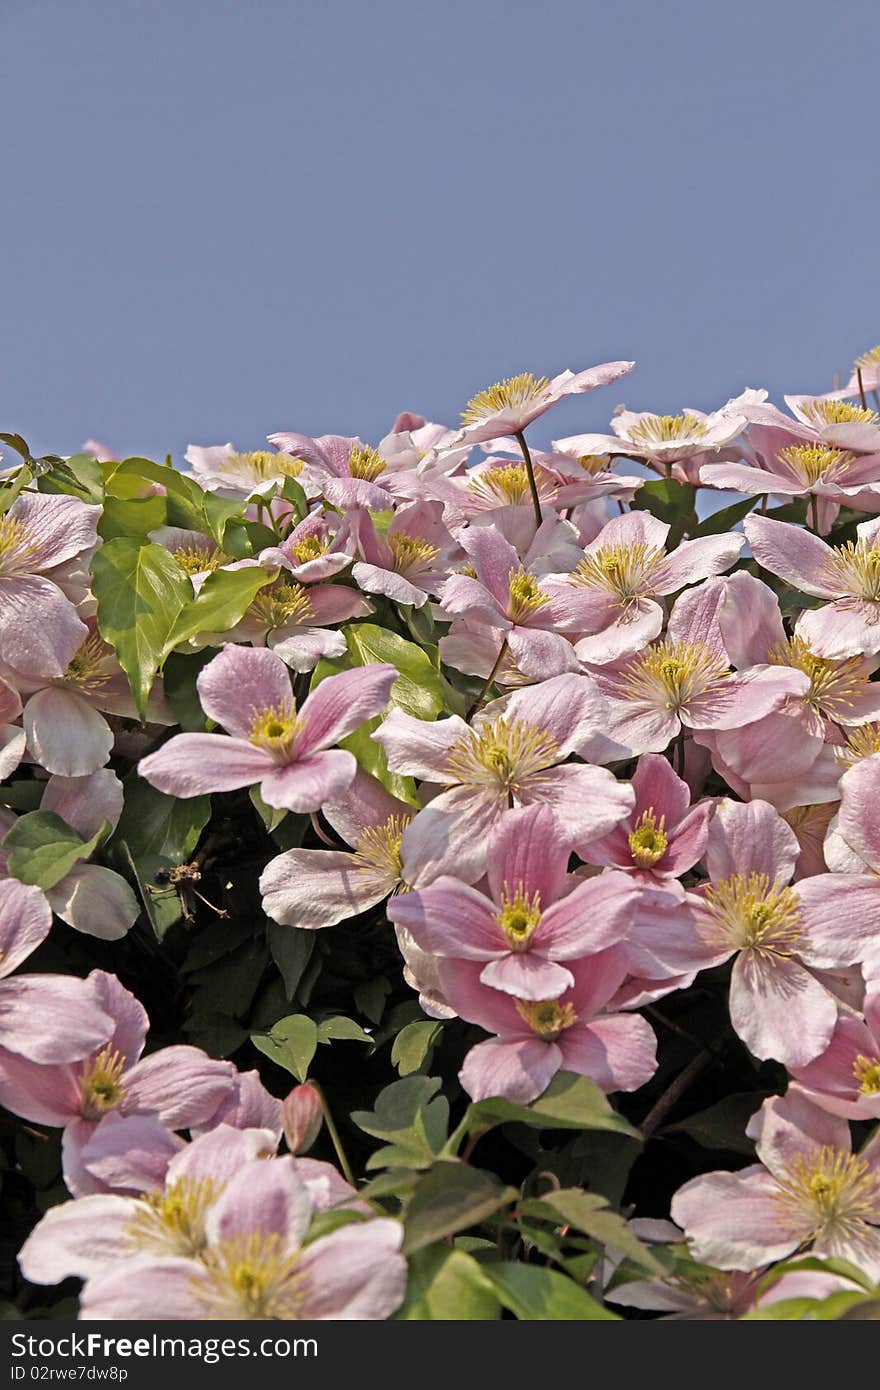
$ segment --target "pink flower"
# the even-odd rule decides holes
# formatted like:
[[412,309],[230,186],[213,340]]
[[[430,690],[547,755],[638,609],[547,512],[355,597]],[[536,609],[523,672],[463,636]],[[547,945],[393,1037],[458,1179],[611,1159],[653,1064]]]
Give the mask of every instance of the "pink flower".
[[754,397],[746,400],[747,392],[741,400],[741,411],[750,423],[785,431],[807,442],[858,453],[873,454],[880,452],[880,426],[876,412],[840,399],[841,393],[833,392],[823,396],[784,396],[785,401],[792,413],[789,417],[776,407]]
[[322,808],[326,820],[353,848],[350,852],[321,850],[293,849],[270,859],[259,880],[264,910],[275,921],[301,928],[323,928],[365,911],[389,896],[405,889],[401,867],[401,837],[415,809],[389,794],[376,779],[358,770],[343,798]]
[[327,678],[314,690],[297,713],[287,667],[274,651],[230,645],[203,668],[196,683],[204,712],[232,735],[189,733],[179,734],[139,763],[139,773],[161,791],[183,797],[256,785],[266,804],[299,812],[317,810],[326,801],[337,800],[348,789],[357,768],[353,754],[332,746],[386,706],[397,672],[390,664],[379,664],[344,672]]
[[613,452],[639,459],[659,469],[667,468],[721,449],[735,440],[745,426],[746,419],[739,409],[742,398],[736,398],[711,415],[689,408],[676,415],[657,415],[650,412],[632,412],[620,406],[615,412],[611,424],[613,435],[587,434],[569,437],[556,443],[556,447],[572,453],[591,455]]
[[815,1060],[802,1067],[791,1069],[791,1074],[817,1105],[833,1114],[854,1120],[880,1119],[880,981],[876,981],[866,994],[863,1019],[852,1013],[842,1011],[828,1046]]
[[353,565],[352,576],[365,592],[383,595],[398,603],[422,607],[430,595],[435,595],[447,576],[447,556],[454,547],[453,539],[441,520],[443,507],[441,502],[421,501],[400,507],[392,518],[384,537],[380,537],[369,513],[360,508],[350,514],[353,532],[360,558]]
[[17,690],[0,677],[0,781],[5,781],[16,769],[25,753],[26,743],[26,734],[17,722],[22,713],[22,703]]
[[671,886],[704,855],[713,803],[707,801],[691,807],[689,787],[673,771],[669,762],[661,756],[649,754],[640,758],[632,780],[635,802],[632,812],[605,837],[578,848],[578,855],[588,863],[626,871],[640,881],[657,886]]
[[760,1162],[736,1173],[714,1172],[693,1179],[681,1188],[672,1201],[672,1218],[684,1228],[694,1257],[717,1268],[749,1271],[804,1249],[850,1261],[874,1279],[880,1278],[880,1153],[875,1145],[860,1156],[852,1153],[848,1123],[821,1110],[795,1087],[785,1097],[768,1098],[746,1131],[755,1139]]
[[601,386],[610,384],[633,369],[634,362],[608,362],[576,373],[566,370],[552,379],[542,377],[537,379],[530,373],[524,373],[498,383],[474,396],[462,414],[463,426],[445,447],[474,444],[521,432],[565,396],[587,392]]
[[288,570],[296,583],[308,585],[332,578],[352,562],[350,524],[332,513],[326,514],[322,511],[313,511],[294,527],[280,546],[267,549],[259,553],[259,562],[267,567],[278,566]]
[[302,456],[264,450],[246,453],[237,452],[230,441],[226,445],[205,447],[189,445],[185,454],[186,461],[190,463],[194,480],[206,491],[233,498],[267,497],[288,478],[298,478],[303,471]]
[[480,983],[481,964],[448,959],[440,969],[444,992],[459,1015],[498,1036],[472,1047],[458,1076],[464,1089],[476,1101],[495,1096],[526,1104],[542,1094],[560,1068],[587,1076],[605,1091],[635,1090],[648,1081],[656,1069],[655,1036],[646,1021],[638,1015],[603,1013],[606,1006],[626,975],[626,955],[616,946],[572,964],[573,986],[555,998],[533,1001],[520,1000]]
[[671,527],[645,512],[632,512],[613,518],[587,547],[583,559],[561,585],[548,584],[555,610],[567,631],[583,634],[575,644],[576,655],[585,663],[603,665],[638,651],[661,633],[665,614],[656,597],[672,594],[687,586],[724,571],[735,562],[745,541],[740,535],[710,536],[684,542],[667,556],[664,548]]
[[113,1023],[81,979],[60,975],[26,974],[13,980],[6,978],[42,943],[51,928],[52,914],[44,895],[36,888],[8,879],[0,882],[0,1066],[0,1077],[6,1064],[17,1065],[73,1062],[86,1056],[103,1042]]
[[810,595],[832,601],[826,606],[801,613],[797,629],[817,654],[835,660],[880,651],[880,518],[858,524],[856,541],[832,548],[819,538],[798,527],[751,514],[743,525],[755,559],[766,569]]
[[593,955],[620,940],[631,922],[638,891],[623,875],[612,873],[584,881],[567,874],[568,850],[559,836],[555,815],[549,806],[540,804],[509,812],[490,833],[488,848],[488,896],[452,877],[440,877],[424,889],[393,899],[387,907],[389,919],[405,927],[424,951],[444,959],[487,962],[478,976],[482,983],[526,1001],[556,997],[575,983],[571,970],[558,963]]
[[404,831],[402,842],[403,878],[412,886],[422,886],[445,872],[471,884],[485,872],[488,833],[511,808],[544,802],[554,807],[561,834],[569,845],[599,838],[632,809],[634,797],[631,787],[618,783],[607,769],[566,762],[572,752],[586,757],[602,741],[597,735],[604,721],[604,707],[592,682],[584,676],[562,675],[514,693],[503,702],[486,708],[469,727],[458,715],[433,723],[417,720],[396,708],[373,735],[385,749],[390,769],[437,784],[444,788]]
[[303,479],[311,482],[329,504],[344,511],[354,507],[380,510],[391,506],[392,498],[387,486],[392,475],[388,460],[376,449],[364,444],[360,438],[330,435],[314,438],[290,432],[279,432],[268,437],[269,442],[305,461]]
[[445,613],[479,615],[498,632],[496,654],[504,640],[521,671],[528,675],[546,677],[577,669],[578,663],[571,645],[556,629],[560,616],[552,596],[541,584],[537,576],[526,570],[513,546],[491,526],[469,528],[461,537],[461,544],[473,563],[475,578],[463,574],[453,575],[442,587],[438,598]]
[[72,496],[22,492],[0,521],[0,663],[26,674],[50,677],[61,677],[88,633],[76,610],[75,603],[85,596],[87,585],[75,571],[75,563],[85,568],[98,544],[97,525],[102,509],[87,505]]

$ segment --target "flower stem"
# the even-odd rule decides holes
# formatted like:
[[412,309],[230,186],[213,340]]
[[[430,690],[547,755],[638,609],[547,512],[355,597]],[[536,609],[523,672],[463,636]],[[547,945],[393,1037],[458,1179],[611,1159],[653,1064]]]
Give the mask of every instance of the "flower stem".
[[508,642],[505,636],[492,668],[487,678],[466,715],[466,722],[469,722],[474,713],[479,709],[492,685],[499,670],[508,648]]
[[355,1186],[355,1181],[337,1129],[322,1089],[316,1085],[320,1098],[326,1127],[329,1134],[338,1159],[340,1168],[346,1180],[351,1186]]
[[712,1054],[706,1049],[702,1049],[669,1085],[649,1112],[640,1126],[643,1138],[647,1140],[654,1132],[669,1112],[693,1082],[712,1060]]
[[862,374],[862,369],[860,366],[857,370],[857,376],[862,409],[867,409],[867,403]]
[[819,533],[818,510],[818,495],[813,493],[810,500],[810,512],[812,519],[812,529],[817,536]]
[[522,452],[527,474],[535,516],[536,526],[540,527],[542,520],[541,506],[536,483],[533,464],[528,446],[523,431],[516,431],[515,435]]

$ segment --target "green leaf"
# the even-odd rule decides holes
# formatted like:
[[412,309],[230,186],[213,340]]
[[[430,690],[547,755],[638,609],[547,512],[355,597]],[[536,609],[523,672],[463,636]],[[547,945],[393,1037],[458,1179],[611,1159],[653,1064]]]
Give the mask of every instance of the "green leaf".
[[121,537],[108,542],[97,551],[92,563],[94,592],[97,599],[97,622],[102,636],[114,647],[119,663],[127,675],[138,712],[144,719],[149,693],[157,671],[168,650],[168,641],[182,610],[192,599],[192,586],[188,577],[166,549],[156,544],[139,545],[135,540]]
[[428,1065],[434,1043],[442,1030],[442,1023],[432,1020],[416,1020],[403,1028],[397,1035],[392,1046],[391,1059],[402,1077],[418,1071],[424,1065]]
[[176,865],[188,862],[195,850],[211,814],[211,798],[206,795],[183,799],[167,795],[157,790],[133,771],[124,780],[124,806],[113,840],[126,841],[132,855],[136,860],[146,856],[157,856],[169,864]]
[[463,1250],[441,1246],[415,1252],[408,1261],[408,1280],[406,1296],[403,1304],[394,1316],[394,1320],[494,1320],[500,1316],[499,1301],[492,1285],[475,1259]]
[[386,1166],[429,1167],[440,1152],[446,1139],[449,1109],[445,1096],[435,1094],[441,1085],[438,1078],[412,1076],[393,1083],[382,1090],[376,1100],[374,1112],[356,1111],[350,1116],[356,1125],[370,1135],[387,1142],[389,1146],[372,1155],[367,1164],[368,1169]]
[[17,433],[0,432],[0,441],[6,444],[21,456],[26,462],[32,458],[29,446],[23,437]]
[[182,917],[182,904],[177,890],[172,885],[158,890],[150,881],[158,869],[165,866],[160,858],[142,858],[136,862],[125,840],[120,838],[117,843],[123,863],[136,885],[145,913],[157,939],[160,943],[167,933]]
[[86,454],[79,454],[55,463],[50,472],[40,477],[37,485],[40,492],[46,493],[74,495],[89,505],[101,504],[104,499],[104,475],[102,467],[93,456]]
[[663,1275],[666,1268],[632,1232],[619,1214],[611,1210],[603,1196],[577,1188],[551,1190],[540,1197],[522,1203],[520,1210],[527,1214],[557,1218],[608,1247],[613,1247],[652,1273]]
[[267,937],[272,957],[281,974],[286,995],[289,1000],[293,999],[300,981],[311,958],[315,943],[315,932],[270,922],[267,927]]
[[758,501],[758,497],[747,497],[715,512],[704,519],[690,534],[690,539],[711,535],[721,534],[730,530],[747,515],[751,512]]
[[47,892],[66,876],[77,862],[87,859],[107,837],[111,826],[106,820],[97,832],[87,841],[54,812],[35,811],[20,817],[6,834],[3,844],[10,851],[8,863],[9,872],[23,883],[36,886]]
[[669,549],[677,544],[684,532],[691,524],[696,525],[695,501],[697,492],[693,486],[667,478],[644,484],[638,491],[630,504],[632,509],[647,510],[659,519],[670,525],[671,529],[667,543]]
[[506,1187],[492,1174],[455,1161],[438,1163],[419,1181],[406,1207],[403,1253],[410,1254],[445,1237],[478,1225],[518,1196],[516,1189]]
[[301,521],[309,512],[308,500],[301,484],[294,477],[285,477],[281,491],[281,496],[286,500],[292,503],[295,509],[297,522]]
[[13,478],[3,485],[0,491],[0,515],[5,515],[13,505],[21,491],[30,485],[33,480],[32,470],[26,464],[18,468]]
[[268,1058],[303,1082],[307,1079],[308,1069],[316,1051],[318,1040],[318,1030],[315,1022],[306,1015],[290,1015],[280,1020],[266,1033],[251,1034],[251,1042]]
[[497,1097],[471,1104],[456,1134],[481,1134],[500,1124],[516,1122],[539,1128],[590,1130],[607,1130],[638,1139],[638,1131],[612,1109],[602,1091],[584,1077],[560,1071],[540,1098],[526,1107]]
[[753,1157],[755,1152],[754,1142],[745,1135],[746,1124],[770,1092],[752,1091],[733,1093],[711,1106],[664,1128],[666,1133],[677,1132],[686,1133],[704,1148],[724,1150]]
[[244,501],[223,499],[202,490],[194,479],[171,468],[157,464],[150,460],[135,457],[125,460],[114,469],[107,483],[108,492],[115,493],[117,479],[121,481],[131,476],[159,483],[166,489],[167,517],[168,524],[211,535],[218,544],[222,545],[226,526],[230,519],[241,516],[245,507]]
[[201,669],[217,655],[216,650],[208,648],[192,654],[173,652],[168,655],[163,667],[163,690],[182,730],[189,732],[204,732],[207,721],[199,699],[196,682]]
[[481,1261],[482,1272],[493,1285],[502,1304],[521,1320],[620,1320],[616,1315],[598,1303],[568,1277],[554,1270],[520,1263]]
[[354,989],[354,1000],[358,1010],[365,1014],[373,1024],[378,1025],[381,1021],[384,1011],[385,1001],[391,990],[391,985],[389,981],[383,974],[360,982]]
[[105,542],[120,537],[147,539],[149,533],[164,525],[166,517],[166,500],[161,495],[123,499],[112,497],[106,498],[97,530]]
[[166,652],[197,634],[224,634],[239,622],[259,591],[275,577],[275,572],[266,570],[260,565],[237,570],[216,570],[206,578],[197,596],[191,599],[179,615],[166,641]]
[[345,1016],[337,1015],[325,1019],[318,1024],[317,1035],[318,1042],[326,1044],[336,1040],[358,1041],[373,1046],[375,1039],[353,1020]]

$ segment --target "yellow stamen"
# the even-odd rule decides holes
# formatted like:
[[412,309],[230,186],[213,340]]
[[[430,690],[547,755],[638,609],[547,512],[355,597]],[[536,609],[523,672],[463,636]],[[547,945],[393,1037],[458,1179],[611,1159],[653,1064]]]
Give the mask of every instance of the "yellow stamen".
[[290,625],[303,626],[313,617],[311,599],[307,588],[295,582],[279,579],[259,592],[249,608],[248,615],[258,621],[268,629],[275,629]]
[[207,1177],[197,1178],[183,1177],[171,1183],[165,1191],[159,1189],[143,1196],[144,1208],[139,1211],[126,1232],[129,1243],[137,1251],[145,1250],[188,1257],[198,1257],[206,1247],[205,1216],[222,1189],[222,1185]]
[[880,600],[880,548],[875,539],[868,540],[860,538],[834,548],[825,568],[825,576],[831,584],[838,584],[845,593],[873,602]]
[[657,566],[665,557],[663,550],[643,542],[637,542],[630,544],[611,544],[587,553],[570,576],[569,581],[572,585],[602,590],[619,598],[628,606],[637,598],[653,594],[652,575]]
[[550,384],[547,377],[535,378],[532,373],[523,373],[495,384],[485,390],[478,392],[469,402],[461,417],[463,425],[475,424],[503,410],[516,410],[539,398]]
[[541,591],[538,578],[520,565],[517,570],[511,569],[509,573],[509,594],[508,617],[515,623],[521,622],[549,602],[549,596]]
[[413,569],[423,570],[428,568],[439,555],[438,549],[427,541],[401,532],[392,532],[387,535],[387,542],[393,557],[393,569],[400,574]]
[[855,359],[854,368],[856,371],[860,368],[864,369],[868,367],[880,364],[880,345],[877,345]]
[[648,446],[681,440],[698,439],[707,433],[707,427],[704,421],[692,413],[686,411],[677,415],[648,415],[630,428],[629,437],[633,442],[640,443]]
[[860,656],[836,662],[813,654],[809,642],[798,636],[794,636],[768,653],[768,664],[790,666],[805,673],[810,679],[809,689],[802,698],[814,711],[834,720],[846,722],[847,712],[852,709],[856,697],[868,686],[869,679]]
[[370,875],[384,892],[396,893],[408,891],[408,886],[403,882],[401,843],[404,831],[409,823],[409,817],[394,815],[380,825],[366,827],[355,843],[354,867]]
[[873,722],[858,727],[848,734],[845,745],[836,747],[836,758],[839,763],[845,766],[852,766],[864,759],[880,753],[880,723]]
[[859,1090],[865,1095],[880,1095],[880,1057],[875,1056],[868,1058],[863,1055],[859,1055],[853,1065],[853,1076],[859,1083]]
[[800,402],[801,411],[817,426],[847,423],[867,423],[874,424],[878,422],[878,416],[875,411],[841,400],[814,400]]
[[122,1080],[125,1068],[125,1057],[109,1044],[93,1058],[84,1064],[80,1077],[80,1113],[84,1118],[96,1120],[118,1106],[125,1096]]
[[369,446],[353,448],[349,457],[349,471],[351,477],[372,482],[376,480],[385,470],[386,464],[376,449]]
[[268,749],[280,761],[284,761],[291,750],[294,741],[302,727],[302,721],[297,717],[295,704],[292,698],[288,704],[270,706],[254,712],[249,740],[253,745]]
[[623,698],[655,705],[659,704],[668,711],[677,711],[686,707],[690,701],[719,685],[730,673],[730,668],[710,647],[698,642],[691,643],[663,640],[632,659],[623,669],[620,691]]
[[629,845],[634,863],[641,869],[652,868],[664,855],[668,847],[668,839],[665,833],[665,814],[656,819],[653,806],[640,816],[635,828],[629,836]]
[[292,555],[301,564],[319,558],[329,550],[330,544],[329,538],[323,538],[317,534],[312,534],[295,543],[291,548]]
[[496,915],[496,920],[506,935],[513,950],[519,952],[526,949],[541,919],[540,894],[536,891],[530,898],[525,892],[524,885],[520,883],[511,897],[509,886],[505,884],[502,894],[500,910]]
[[840,1235],[857,1236],[863,1222],[880,1222],[880,1183],[866,1160],[830,1146],[824,1146],[807,1155],[801,1152],[787,1168],[774,1195],[779,1206],[789,1215],[806,1224],[806,1240],[833,1229]]
[[78,648],[68,665],[63,679],[66,684],[74,685],[82,691],[94,691],[101,688],[113,674],[114,664],[112,652],[97,633],[92,633]]
[[854,456],[844,450],[830,447],[803,444],[790,446],[779,451],[778,458],[792,470],[797,477],[810,486],[820,480],[830,481],[845,475],[853,461]]
[[705,891],[704,904],[711,921],[703,927],[703,939],[724,949],[740,950],[757,955],[766,961],[791,956],[802,939],[800,899],[794,889],[779,885],[766,874],[753,873],[739,874],[712,884]]
[[[468,491],[494,506],[507,505],[528,505],[531,499],[528,474],[524,464],[499,464],[483,469],[469,479],[467,486]],[[547,497],[553,490],[553,481],[547,471],[536,464],[534,470],[539,496]]]
[[12,578],[31,573],[35,557],[39,548],[39,540],[25,524],[17,518],[6,515],[0,518],[0,578]]
[[204,572],[213,572],[229,561],[229,557],[224,554],[218,547],[208,543],[201,545],[195,544],[182,546],[172,552],[173,557],[178,564],[187,574],[192,575]]
[[578,1015],[570,1003],[561,1004],[558,1000],[531,1002],[514,999],[515,1007],[520,1016],[538,1036],[548,1041],[553,1041],[564,1031],[570,1028],[577,1021]]
[[301,1301],[300,1279],[294,1272],[299,1253],[285,1254],[280,1238],[276,1233],[255,1232],[225,1241],[203,1253],[206,1278],[196,1276],[195,1286],[206,1309],[216,1317],[262,1320],[295,1320]]
[[262,450],[234,454],[226,466],[241,469],[250,474],[255,481],[263,482],[280,477],[298,478],[304,467],[304,461],[286,454]]
[[510,722],[503,716],[490,724],[484,724],[454,745],[450,751],[445,774],[449,784],[492,787],[509,794],[515,794],[527,780],[532,783],[540,773],[556,764],[560,758],[559,746],[546,731],[538,726],[522,721]]

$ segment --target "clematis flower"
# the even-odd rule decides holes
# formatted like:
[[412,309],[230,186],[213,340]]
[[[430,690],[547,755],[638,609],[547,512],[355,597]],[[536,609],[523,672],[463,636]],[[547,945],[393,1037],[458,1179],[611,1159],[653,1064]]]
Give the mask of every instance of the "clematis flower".
[[781,707],[790,696],[805,693],[810,681],[801,670],[760,665],[733,674],[718,628],[717,608],[724,591],[724,580],[710,580],[680,596],[673,608],[665,636],[629,659],[591,671],[598,688],[608,699],[609,713],[605,726],[606,735],[632,754],[663,751],[685,728],[692,731],[738,729]]
[[268,568],[277,566],[289,571],[292,579],[299,584],[308,585],[333,578],[352,562],[351,527],[349,522],[317,510],[310,513],[292,529],[280,546],[267,548],[259,554],[259,562]]
[[824,1110],[851,1120],[880,1120],[880,981],[875,981],[866,994],[862,1019],[854,1013],[842,1012],[827,1048],[812,1062],[802,1067],[791,1069],[791,1075],[814,1103]]
[[380,537],[369,513],[359,508],[350,514],[353,534],[360,558],[353,565],[352,576],[365,592],[381,594],[399,603],[422,607],[430,595],[435,595],[447,576],[447,557],[456,544],[441,520],[443,508],[440,502],[424,501],[401,506],[395,513],[384,537]]
[[556,819],[550,806],[540,804],[509,812],[491,832],[488,847],[488,896],[447,875],[434,880],[428,887],[392,900],[387,907],[389,919],[405,927],[424,951],[444,959],[486,962],[479,975],[480,982],[521,999],[538,1000],[555,997],[576,983],[570,969],[563,964],[595,954],[622,939],[630,924],[638,891],[623,874],[611,873],[580,882],[567,873],[568,851],[558,834]]
[[401,843],[404,880],[419,888],[445,872],[472,884],[486,871],[488,833],[510,809],[544,801],[554,808],[562,837],[569,846],[602,836],[633,808],[633,790],[602,768],[565,762],[572,752],[586,757],[601,740],[598,735],[604,720],[604,706],[590,678],[566,674],[513,693],[501,708],[489,706],[469,725],[456,715],[429,725],[395,708],[373,736],[384,748],[391,769],[444,787],[405,829]]
[[677,415],[659,415],[648,412],[632,412],[622,407],[616,410],[611,423],[612,435],[587,434],[569,437],[557,443],[557,447],[569,452],[590,455],[614,452],[638,459],[659,469],[665,469],[697,455],[702,456],[732,443],[745,428],[746,417],[737,412],[738,398],[710,415],[688,407]]
[[348,789],[357,768],[353,754],[332,746],[386,706],[397,672],[395,666],[379,664],[331,675],[313,691],[297,714],[287,667],[274,651],[230,645],[203,668],[196,683],[204,712],[228,730],[230,735],[181,733],[139,763],[139,773],[160,790],[183,798],[259,784],[261,795],[268,805],[296,811],[315,811],[326,801],[336,800]]
[[229,441],[226,445],[205,447],[189,445],[184,456],[191,467],[193,477],[205,491],[232,498],[266,497],[288,478],[298,479],[304,468],[303,459],[290,453],[263,450],[243,453],[237,451]]
[[43,894],[36,888],[10,879],[0,881],[0,1075],[7,1059],[11,1065],[31,1065],[74,1062],[86,1056],[104,1041],[113,1023],[80,978],[62,975],[28,974],[12,979],[6,978],[42,943],[51,928],[52,914]]
[[755,559],[766,569],[811,595],[832,601],[823,607],[801,613],[797,629],[818,655],[834,659],[880,653],[880,517],[857,525],[857,540],[832,548],[819,538],[796,526],[753,515],[745,519],[744,528]]
[[850,380],[840,392],[831,393],[832,396],[838,395],[845,398],[858,396],[863,392],[880,392],[880,344],[867,351],[855,359]]
[[[127,880],[110,868],[80,860],[59,882],[45,891],[45,901],[54,913],[79,932],[105,940],[118,940],[126,934],[139,915],[140,905]],[[56,813],[85,840],[91,839],[106,821],[114,829],[121,815],[123,804],[122,784],[110,769],[103,769],[82,778],[50,777],[43,793],[39,810]],[[0,808],[0,836],[5,836],[15,823],[15,816]],[[8,876],[8,850],[0,850],[0,882]]]
[[632,779],[635,802],[632,812],[604,837],[578,848],[578,855],[589,864],[622,870],[632,875],[639,881],[657,886],[674,886],[678,878],[694,866],[706,851],[709,822],[713,807],[709,800],[691,807],[689,787],[674,772],[669,762],[661,756],[649,754],[640,758]]
[[784,1097],[770,1097],[751,1121],[747,1132],[755,1139],[759,1162],[736,1173],[714,1172],[690,1180],[673,1197],[672,1217],[684,1230],[694,1257],[721,1269],[750,1270],[803,1250],[850,1261],[874,1279],[880,1278],[880,1151],[853,1154],[847,1122],[824,1112],[794,1086]]
[[380,1219],[350,1223],[303,1246],[315,1207],[307,1184],[297,1175],[296,1159],[286,1157],[246,1163],[230,1179],[204,1216],[204,1245],[197,1256],[154,1255],[126,1265],[124,1278],[115,1270],[89,1278],[81,1295],[82,1319],[319,1320],[379,1320],[388,1317],[402,1302],[406,1286],[406,1263],[399,1251],[404,1230],[398,1221]]
[[387,487],[394,472],[388,461],[378,449],[365,444],[360,438],[335,435],[326,435],[315,438],[288,432],[280,432],[269,436],[269,442],[279,448],[288,449],[305,461],[304,479],[308,480],[330,505],[345,511],[353,507],[379,510],[392,506],[392,495]]
[[166,548],[178,564],[191,579],[194,592],[198,593],[206,577],[218,569],[230,566],[233,562],[211,536],[195,530],[173,526],[164,525],[149,532],[149,540]]
[[602,1012],[626,974],[626,957],[619,947],[612,947],[585,960],[572,962],[573,986],[556,997],[534,1001],[521,1000],[481,983],[479,962],[445,960],[440,969],[444,992],[459,1015],[498,1036],[472,1047],[458,1076],[464,1089],[474,1102],[494,1096],[525,1104],[541,1095],[560,1068],[587,1076],[606,1092],[635,1090],[648,1081],[656,1069],[656,1040],[650,1026],[639,1015]]
[[63,1128],[63,1165],[66,1184],[74,1194],[95,1191],[95,1180],[82,1165],[81,1154],[99,1122],[112,1110],[123,1116],[150,1112],[168,1129],[182,1129],[209,1119],[231,1086],[235,1070],[231,1063],[211,1059],[200,1049],[186,1045],[166,1047],[141,1059],[149,1021],[140,1002],[121,985],[115,976],[93,970],[86,982],[89,1002],[110,1019],[110,1027],[84,1061],[65,1061],[63,1044],[53,1061],[37,1062],[5,1050],[0,1053],[0,1103],[27,1120]]
[[88,633],[74,606],[85,596],[87,586],[75,573],[75,565],[86,566],[98,544],[97,525],[102,509],[87,505],[72,496],[22,492],[0,520],[0,663],[22,673],[46,677],[61,677]]
[[461,544],[473,564],[475,578],[460,573],[448,579],[439,592],[439,604],[449,615],[477,614],[497,630],[496,656],[502,642],[506,644],[524,674],[545,677],[576,670],[578,663],[570,642],[556,630],[560,616],[553,598],[535,574],[526,570],[513,546],[492,527],[474,527],[461,535]]
[[737,560],[745,539],[738,535],[710,536],[684,542],[667,556],[665,546],[670,527],[645,512],[631,512],[610,520],[587,549],[576,569],[558,584],[548,584],[555,610],[566,630],[583,634],[575,643],[575,652],[583,663],[603,665],[638,651],[661,632],[665,615],[657,597],[667,595],[729,568]]
[[752,395],[751,399],[743,398],[741,409],[751,425],[765,426],[787,432],[808,443],[856,453],[873,454],[880,452],[880,423],[876,412],[839,398],[839,393],[832,392],[824,396],[788,395],[783,397],[792,414],[788,416],[771,404]]
[[569,395],[584,393],[615,381],[633,369],[635,362],[608,362],[576,373],[567,370],[551,379],[544,377],[536,378],[530,373],[523,373],[504,380],[478,393],[471,399],[462,415],[462,427],[452,438],[446,447],[478,443],[521,432],[560,400]]
[[359,770],[341,800],[323,806],[322,811],[329,824],[353,848],[350,852],[301,849],[288,850],[269,861],[259,879],[265,913],[279,923],[309,929],[327,927],[369,909],[390,895],[406,890],[401,871],[401,838],[414,813],[414,808],[392,796],[377,780]]
[[238,1130],[260,1129],[274,1134],[276,1148],[282,1132],[281,1111],[281,1102],[269,1093],[263,1085],[256,1070],[235,1073],[230,1090],[223,1095],[216,1110],[204,1123],[190,1126],[190,1131],[193,1136],[211,1131],[221,1126],[230,1126]]
[[15,771],[25,753],[26,745],[26,734],[22,727],[16,722],[22,714],[22,703],[17,690],[6,681],[0,678],[0,781],[4,781]]

